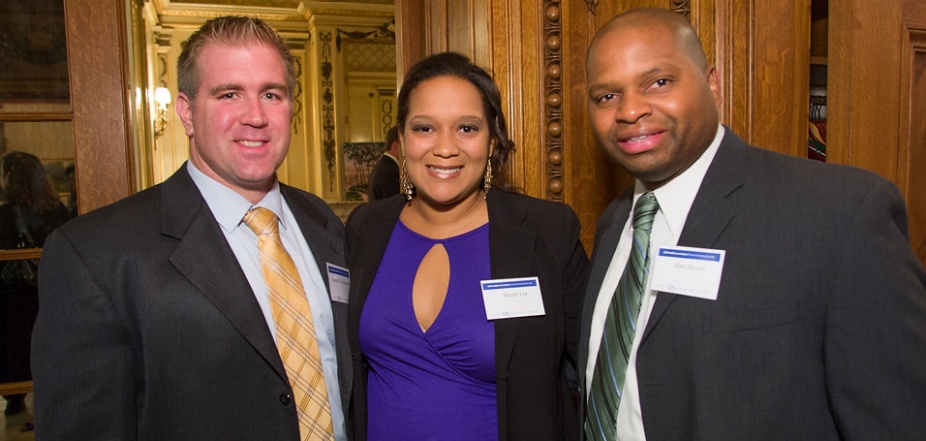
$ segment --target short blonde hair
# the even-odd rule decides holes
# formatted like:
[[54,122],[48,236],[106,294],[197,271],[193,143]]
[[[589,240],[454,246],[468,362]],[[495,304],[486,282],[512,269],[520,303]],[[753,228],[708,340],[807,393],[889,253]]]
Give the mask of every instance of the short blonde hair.
[[286,72],[287,93],[292,97],[296,81],[296,71],[294,59],[279,34],[269,25],[260,19],[240,16],[222,16],[210,20],[205,23],[184,43],[183,48],[178,60],[178,86],[179,92],[184,93],[190,100],[194,101],[198,90],[200,81],[196,63],[196,59],[204,47],[211,43],[230,45],[245,45],[259,43],[267,44],[276,49],[280,55]]

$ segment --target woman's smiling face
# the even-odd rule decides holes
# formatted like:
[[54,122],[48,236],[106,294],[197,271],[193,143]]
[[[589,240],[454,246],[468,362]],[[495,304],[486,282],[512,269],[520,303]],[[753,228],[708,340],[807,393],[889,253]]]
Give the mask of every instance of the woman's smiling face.
[[422,82],[409,94],[409,109],[401,139],[409,178],[417,190],[417,198],[430,205],[449,207],[481,196],[480,190],[491,151],[490,132],[483,105],[483,99],[478,89],[468,81],[454,76],[438,76]]

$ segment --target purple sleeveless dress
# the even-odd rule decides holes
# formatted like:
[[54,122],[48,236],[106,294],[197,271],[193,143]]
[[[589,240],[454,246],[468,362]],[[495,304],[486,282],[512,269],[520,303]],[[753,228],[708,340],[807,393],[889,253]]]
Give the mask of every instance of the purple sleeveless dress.
[[[488,241],[488,224],[456,237],[438,240],[427,238],[412,231],[398,221],[362,311],[359,334],[361,350],[369,363],[368,384],[368,441],[391,440],[498,440],[495,365],[494,324],[487,320],[479,282],[491,278]],[[449,287],[442,309],[430,328],[424,333],[416,320],[412,302],[412,288],[417,269],[427,252],[437,244],[442,244],[449,255],[450,267]]]

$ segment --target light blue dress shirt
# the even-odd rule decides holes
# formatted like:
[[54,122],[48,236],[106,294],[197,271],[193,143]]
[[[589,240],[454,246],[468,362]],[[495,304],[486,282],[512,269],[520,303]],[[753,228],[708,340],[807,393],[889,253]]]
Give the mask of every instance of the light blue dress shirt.
[[291,211],[282,196],[277,182],[259,203],[252,204],[239,194],[202,173],[191,162],[187,162],[187,169],[221,228],[249,283],[275,341],[275,325],[259,259],[256,234],[241,221],[250,208],[258,206],[272,210],[280,220],[280,235],[284,246],[296,265],[310,306],[327,387],[335,438],[339,441],[346,441],[345,421],[339,391],[333,317],[329,295],[322,274],[310,249]]

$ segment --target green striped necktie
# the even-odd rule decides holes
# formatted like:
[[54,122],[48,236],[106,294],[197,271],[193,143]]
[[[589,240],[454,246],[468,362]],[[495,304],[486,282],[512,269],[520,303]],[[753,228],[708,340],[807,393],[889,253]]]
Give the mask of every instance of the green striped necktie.
[[590,390],[585,430],[586,440],[616,440],[616,418],[620,402],[623,385],[636,328],[636,324],[647,279],[649,266],[649,242],[654,219],[659,207],[654,193],[645,193],[638,200],[634,208],[632,226],[633,244],[629,258],[609,306]]

